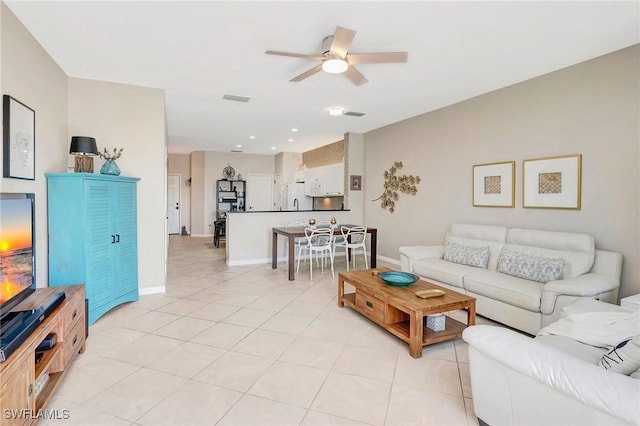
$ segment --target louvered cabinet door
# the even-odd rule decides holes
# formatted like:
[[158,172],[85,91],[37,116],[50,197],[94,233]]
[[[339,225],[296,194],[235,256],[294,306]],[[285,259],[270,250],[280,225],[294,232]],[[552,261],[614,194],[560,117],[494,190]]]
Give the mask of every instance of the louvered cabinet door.
[[116,297],[120,297],[133,292],[137,294],[138,284],[137,245],[137,215],[136,192],[136,184],[126,182],[114,184],[115,194],[115,226],[116,244],[114,245],[115,253],[116,287],[115,285]]
[[86,295],[89,301],[90,311],[103,306],[114,300],[116,283],[116,267],[114,259],[114,248],[116,244],[114,210],[113,206],[115,198],[112,182],[96,180],[86,180],[84,184],[85,217],[86,229],[85,233],[86,261]]

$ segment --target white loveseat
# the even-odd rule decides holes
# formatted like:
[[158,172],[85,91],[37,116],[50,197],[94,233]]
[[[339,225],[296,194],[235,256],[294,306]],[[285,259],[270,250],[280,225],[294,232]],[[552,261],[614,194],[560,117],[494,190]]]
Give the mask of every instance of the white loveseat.
[[[609,349],[591,346],[561,335],[541,335],[534,339],[509,329],[485,325],[468,327],[463,333],[463,338],[469,345],[469,363],[472,395],[475,414],[483,424],[494,426],[503,425],[640,425],[640,368],[629,375],[605,369],[599,364]],[[630,312],[631,327],[630,335],[639,335],[640,323],[634,313],[618,306],[587,299],[582,299],[564,308],[567,313],[586,313],[590,316],[602,312]],[[623,356],[637,368],[640,361],[637,345]],[[635,353],[635,358],[626,356]]]
[[[562,308],[580,298],[592,298],[616,304],[620,280],[622,257],[620,253],[595,249],[594,237],[587,234],[480,225],[454,224],[445,236],[443,245],[433,246],[410,246],[400,247],[401,268],[450,289],[476,297],[476,309],[478,314],[531,334],[536,334],[541,328],[557,319]],[[551,267],[525,269],[523,277],[530,273],[544,283],[499,272],[499,261],[503,271],[509,264],[504,262],[507,254],[518,256],[515,266],[517,275],[520,271],[516,269],[529,261],[551,262]],[[464,251],[459,257],[463,262],[470,256],[472,264],[485,255],[486,267],[471,266],[446,260],[446,248],[450,258],[454,248]],[[556,278],[547,281],[541,272],[554,272]]]

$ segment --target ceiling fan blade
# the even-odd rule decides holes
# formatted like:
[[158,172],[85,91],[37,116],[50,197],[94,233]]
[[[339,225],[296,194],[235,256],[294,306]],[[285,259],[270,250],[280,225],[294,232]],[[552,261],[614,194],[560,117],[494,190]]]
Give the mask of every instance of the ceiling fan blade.
[[351,66],[349,66],[347,70],[342,74],[346,77],[355,85],[358,86],[362,85],[368,82],[368,81],[355,67]]
[[386,52],[382,53],[376,53],[354,54],[347,54],[347,60],[350,65],[363,64],[386,63],[404,63],[408,61],[408,52]]
[[290,82],[298,82],[303,80],[321,71],[322,69],[322,64],[320,64],[301,74],[297,76],[290,80]]
[[268,50],[264,52],[267,54],[285,56],[294,57],[312,60],[321,61],[327,58],[320,56],[301,54],[287,52]]
[[330,49],[330,55],[338,57],[344,59],[351,45],[356,33],[355,31],[348,29],[343,27],[337,26],[335,31]]

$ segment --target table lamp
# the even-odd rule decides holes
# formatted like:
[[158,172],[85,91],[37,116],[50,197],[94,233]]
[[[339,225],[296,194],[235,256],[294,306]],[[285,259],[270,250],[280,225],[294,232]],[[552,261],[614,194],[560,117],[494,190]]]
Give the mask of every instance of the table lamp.
[[83,136],[72,136],[69,153],[75,155],[75,164],[74,171],[77,173],[84,172],[89,173],[93,173],[93,160],[92,155],[99,155],[95,138]]

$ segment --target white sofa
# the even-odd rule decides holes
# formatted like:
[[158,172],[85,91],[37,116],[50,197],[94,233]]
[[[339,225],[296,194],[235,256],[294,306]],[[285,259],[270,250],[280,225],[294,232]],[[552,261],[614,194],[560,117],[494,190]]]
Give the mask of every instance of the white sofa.
[[[587,345],[561,335],[546,335],[532,338],[506,328],[481,325],[467,328],[463,333],[463,338],[469,345],[469,363],[474,410],[481,423],[493,426],[507,425],[605,425],[640,424],[640,369],[630,376],[608,370],[598,365],[607,349]],[[587,299],[582,299],[564,309],[576,312],[626,311],[622,307]],[[640,356],[637,345],[634,349],[636,357],[635,369]],[[640,321],[634,334],[640,333]]]
[[[620,280],[622,257],[620,253],[595,249],[594,237],[587,234],[481,225],[454,224],[444,237],[444,245],[432,246],[410,246],[400,247],[401,269],[412,273],[450,289],[476,297],[476,309],[478,314],[531,334],[536,334],[541,328],[557,319],[561,308],[580,298],[592,298],[616,304]],[[525,259],[562,262],[561,274],[546,283],[525,279],[499,272],[499,262],[504,253],[515,254]],[[471,249],[474,261],[479,250],[488,253],[488,261],[485,268],[445,260],[446,248]],[[503,271],[505,263],[500,263]]]

